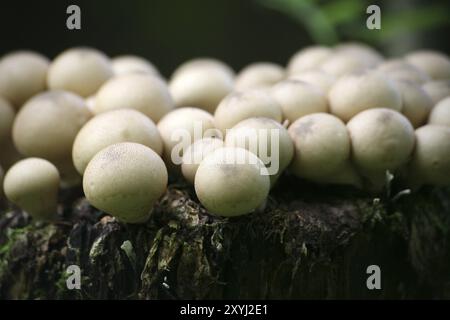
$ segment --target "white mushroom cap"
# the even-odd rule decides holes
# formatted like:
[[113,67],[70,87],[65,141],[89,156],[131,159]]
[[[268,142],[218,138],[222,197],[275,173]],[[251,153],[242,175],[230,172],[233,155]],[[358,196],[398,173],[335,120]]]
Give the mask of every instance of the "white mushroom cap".
[[262,162],[256,155],[242,148],[220,148],[209,154],[201,163],[197,171],[195,178],[195,191],[200,201],[211,214],[229,217],[237,216],[249,213],[257,208],[264,202],[268,195],[270,187],[270,180],[267,174],[267,170]]
[[450,128],[445,126],[437,125],[426,125],[415,130],[416,144],[412,158],[410,174],[414,175],[416,179],[423,183],[440,186],[450,185]]
[[396,84],[398,89],[401,94],[402,98],[402,114],[406,116],[413,126],[415,129],[424,123],[425,123],[429,113],[433,106],[432,101],[428,94],[418,85],[414,82],[398,81]]
[[225,147],[238,147],[246,149],[258,156],[266,166],[270,175],[271,182],[272,186],[277,179],[290,163],[293,157],[294,147],[291,139],[286,128],[276,121],[272,119],[259,117],[254,117],[241,121],[230,130],[228,130],[225,140]]
[[392,172],[407,162],[412,152],[414,145],[414,130],[411,124],[407,118],[401,114],[393,110],[384,108],[377,108],[375,109],[365,110],[354,117],[348,122],[347,127],[350,133],[352,148],[352,157],[354,162],[361,171],[362,174],[369,172],[381,173],[384,174],[387,169]]
[[96,116],[86,123],[78,133],[75,139],[72,150],[72,156],[73,162],[78,172],[82,175],[89,162],[96,153],[110,145],[122,142],[133,142],[142,144],[150,148],[159,155],[162,155],[163,147],[161,137],[157,128],[153,121],[138,111],[131,109],[122,109],[118,110],[113,110]]
[[235,90],[242,90],[263,87],[261,88],[269,87],[280,81],[284,79],[285,75],[285,71],[282,66],[273,63],[267,62],[259,62],[250,64],[240,71],[235,80]]
[[41,220],[50,220],[55,217],[57,208],[57,198],[60,178],[58,171],[54,165],[46,160],[37,158],[29,158],[18,162],[8,170],[5,176],[3,184],[5,195],[11,202],[17,205],[30,214],[34,219]]
[[343,53],[334,54],[322,63],[319,69],[323,71],[328,74],[330,74],[336,77],[340,77],[349,74],[356,73],[360,73],[364,71],[368,68],[365,62],[359,59],[354,56]]
[[432,110],[429,117],[428,123],[431,124],[449,126],[450,128],[450,97],[447,97],[440,101]]
[[444,79],[450,79],[450,60],[448,56],[442,53],[436,51],[428,50],[421,50],[409,54],[404,58],[410,63],[426,73],[433,79],[437,80]]
[[72,48],[63,52],[54,59],[50,66],[48,73],[47,82],[49,89],[59,89],[73,92],[83,97],[87,97],[95,93],[103,83],[113,76],[113,71],[110,59],[104,53],[92,48]]
[[0,145],[1,145],[12,136],[12,128],[15,116],[15,111],[14,109],[8,101],[0,97]]
[[363,43],[351,42],[343,43],[336,46],[335,49],[336,53],[340,54],[344,54],[352,57],[360,61],[368,68],[372,68],[380,64],[384,60],[381,54],[371,47]]
[[216,110],[214,116],[216,127],[225,133],[226,129],[230,129],[240,121],[253,117],[265,117],[273,119],[279,122],[282,122],[282,113],[281,108],[277,101],[271,96],[267,90],[261,89],[251,89],[232,93],[231,93],[222,100]]
[[401,96],[394,82],[379,72],[371,71],[359,74],[355,74],[344,76],[337,80],[329,92],[329,97],[330,111],[345,122],[349,120],[358,113],[365,110],[375,108],[389,108],[395,110],[400,111],[402,107],[402,101]]
[[112,59],[112,66],[115,76],[120,75],[134,73],[141,73],[150,74],[156,76],[160,76],[160,74],[156,67],[150,62],[144,58],[139,56],[131,55],[122,55]]
[[438,81],[434,81],[426,82],[422,87],[425,91],[431,98],[434,106],[435,106],[438,102],[447,97],[450,96],[450,80],[436,80]]
[[[196,141],[205,137],[217,136],[218,132],[215,128],[214,119],[210,113],[198,108],[185,107],[174,110],[161,119],[157,125],[159,131],[163,142],[164,150],[164,160],[171,170],[177,170],[177,165],[181,165],[181,158],[183,155],[183,151]],[[171,154],[173,150],[175,154]]]
[[111,145],[97,153],[88,164],[83,177],[83,188],[87,199],[93,206],[114,216],[125,223],[138,223],[145,222],[148,218],[153,206],[166,190],[168,178],[167,170],[161,158],[154,151],[147,147],[136,143],[125,142]]
[[380,64],[377,69],[379,71],[388,75],[392,79],[399,81],[409,81],[413,82],[417,84],[422,84],[426,82],[432,80],[426,73],[404,60],[398,59],[393,59]]
[[278,102],[281,107],[284,119],[288,119],[291,123],[299,118],[308,114],[328,111],[328,104],[326,95],[324,91],[322,91],[320,87],[302,81],[289,79],[281,82],[272,87],[271,92],[274,99]]
[[318,68],[323,61],[332,56],[333,50],[327,47],[319,46],[311,46],[302,49],[292,56],[288,64],[287,68],[288,74],[292,75],[304,72],[310,70]]
[[195,179],[195,175],[199,166],[201,162],[207,155],[216,150],[223,147],[224,144],[222,140],[215,138],[204,138],[196,141],[187,148],[183,155],[182,162],[183,162],[181,167],[182,173],[185,178],[189,183],[194,184]]
[[16,109],[20,108],[24,102],[34,95],[46,89],[46,80],[49,63],[47,58],[37,53],[29,51],[19,51],[8,54],[2,57],[0,61],[0,96],[2,96],[12,103]]
[[294,174],[300,177],[311,179],[322,179],[328,175],[334,173],[346,163],[350,156],[350,138],[345,124],[338,118],[332,115],[324,113],[315,113],[300,118],[291,125],[288,130],[290,136],[294,144],[294,158],[291,165],[291,169]]
[[302,73],[293,75],[288,79],[302,81],[321,88],[323,92],[328,93],[332,86],[336,82],[336,77],[332,75],[326,73],[320,70],[309,70],[311,71],[306,71]]
[[115,109],[121,109],[126,108],[135,109],[145,114],[155,122],[157,122],[166,114],[174,108],[174,104],[169,92],[166,84],[159,77],[147,74],[125,74],[127,75],[118,76],[105,83],[100,89],[96,95],[93,112],[97,114]]
[[169,85],[169,89],[177,107],[192,106],[200,108],[213,113],[222,99],[233,90],[234,80],[234,72],[222,62],[210,59],[193,60],[182,65],[175,71],[171,78]]

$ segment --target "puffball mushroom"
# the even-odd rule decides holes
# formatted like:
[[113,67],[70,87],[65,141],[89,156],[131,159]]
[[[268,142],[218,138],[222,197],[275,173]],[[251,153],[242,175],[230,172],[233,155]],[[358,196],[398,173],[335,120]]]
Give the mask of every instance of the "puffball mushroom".
[[[69,92],[61,91],[50,91],[40,94],[34,97],[27,102],[18,113],[13,124],[13,141],[19,152],[24,155],[30,157],[38,157],[46,159],[50,161],[58,167],[64,181],[68,181],[75,177],[71,176],[76,172],[73,167],[71,158],[72,154],[72,146],[78,132],[81,128],[92,116],[85,104],[84,99],[77,95]],[[65,171],[70,168],[70,172]]]
[[328,111],[328,104],[325,92],[324,92],[318,87],[303,81],[288,79],[277,84],[271,89],[271,93],[274,99],[278,102],[281,107],[284,119],[288,119],[291,123],[303,116],[308,114]]
[[336,80],[335,76],[328,74],[320,70],[309,70],[311,71],[306,71],[302,73],[291,76],[289,79],[294,80],[302,81],[318,87],[325,93],[328,93],[332,86]]
[[287,67],[288,74],[292,75],[318,68],[322,62],[333,55],[333,50],[327,47],[321,46],[311,46],[303,49],[299,51],[291,57]]
[[427,74],[433,79],[438,80],[446,79],[450,79],[450,60],[448,56],[442,53],[436,51],[428,50],[420,50],[406,55],[405,59],[411,64],[415,66],[419,69],[423,71]]
[[228,217],[233,217],[249,213],[259,207],[264,202],[268,195],[270,187],[270,180],[267,174],[267,170],[261,160],[254,154],[242,148],[220,148],[211,153],[201,162],[199,167],[195,176],[195,191],[201,203],[211,214]]
[[159,72],[155,66],[147,60],[141,57],[132,55],[124,55],[116,57],[111,60],[114,73],[116,76],[119,75],[134,73],[141,73],[150,74],[156,76],[160,76]]
[[433,106],[432,101],[428,94],[419,86],[413,82],[397,81],[396,84],[398,89],[401,94],[402,98],[402,114],[406,116],[415,129],[421,125],[425,122],[432,107]]
[[224,145],[223,141],[219,139],[215,138],[208,137],[196,141],[187,148],[183,155],[181,168],[183,176],[189,183],[194,184],[196,172],[201,162],[207,155],[216,150],[223,147]]
[[411,174],[422,183],[439,186],[445,186],[450,185],[450,128],[445,126],[437,125],[426,125],[415,130],[416,143],[411,162]]
[[402,98],[394,82],[380,73],[375,71],[371,71],[358,74],[353,74],[344,76],[338,79],[329,92],[329,101],[331,113],[337,116],[346,122],[361,111],[374,108],[389,108],[398,111],[402,109]]
[[439,102],[437,105],[435,105],[430,114],[428,122],[429,124],[440,125],[449,126],[450,128],[450,97],[447,97]]
[[35,52],[29,51],[17,51],[3,56],[0,62],[0,95],[7,99],[16,109],[19,109],[25,101],[40,92],[46,90],[46,80],[49,64],[49,60],[45,57]]
[[110,145],[122,142],[132,142],[139,143],[148,147],[155,151],[158,155],[162,155],[163,147],[161,137],[157,128],[153,121],[138,111],[131,109],[120,109],[111,111],[97,115],[86,123],[78,133],[75,139],[72,150],[72,156],[73,162],[78,172],[83,175],[86,167],[94,155],[101,150]]
[[447,97],[450,96],[450,80],[437,80],[439,81],[434,81],[426,82],[422,87],[425,91],[431,98],[434,106],[438,103],[438,102]]
[[93,109],[95,114],[97,114],[115,109],[129,108],[138,110],[146,115],[156,123],[166,114],[174,108],[174,104],[169,92],[166,83],[156,76],[147,74],[126,74],[114,78],[108,81],[101,87],[96,96]]
[[286,128],[276,121],[272,119],[259,117],[255,117],[241,121],[228,131],[225,140],[225,146],[230,147],[238,147],[246,149],[258,156],[266,166],[270,176],[272,186],[279,176],[286,168],[290,163],[293,157],[294,150],[294,146]]
[[280,105],[278,103],[266,89],[249,89],[247,90],[234,92],[225,97],[220,103],[215,112],[214,117],[216,127],[225,133],[226,129],[230,129],[235,125],[241,121],[253,117],[264,117],[273,119],[279,122],[282,122],[282,113]]
[[81,47],[79,48],[72,48],[63,52],[54,59],[50,66],[48,71],[47,84],[50,89],[59,89],[73,92],[83,97],[87,97],[93,94],[99,89],[101,85],[114,75],[110,59],[104,54],[96,49]]
[[346,54],[342,53],[336,53],[327,59],[321,64],[319,69],[323,71],[328,74],[330,74],[336,77],[340,77],[349,74],[354,73],[358,73],[362,72],[368,68],[365,62],[351,55]]
[[164,150],[164,159],[171,170],[177,170],[177,166],[182,164],[181,158],[185,149],[189,147],[194,142],[205,137],[212,137],[220,133],[215,128],[214,119],[212,115],[204,110],[198,108],[186,107],[176,109],[169,113],[161,119],[157,125],[159,131],[163,142]]
[[15,115],[15,111],[14,109],[9,102],[4,99],[0,97],[0,145],[2,145],[5,141],[11,137],[11,131],[14,120]]
[[163,194],[167,188],[168,174],[164,163],[157,153],[145,146],[137,143],[125,142],[109,146],[97,153],[88,164],[83,177],[83,189],[87,199],[93,206],[113,216],[126,223],[141,223],[147,220],[155,203]]
[[336,53],[340,54],[344,54],[352,57],[360,61],[368,68],[372,68],[380,64],[384,60],[382,55],[374,49],[367,45],[363,43],[353,42],[346,43],[342,43],[336,46],[335,49]]
[[389,77],[394,80],[401,81],[406,81],[413,82],[420,85],[426,82],[432,80],[426,73],[404,60],[398,59],[394,59],[381,63],[377,68],[377,70],[385,74]]
[[169,85],[170,92],[174,100],[177,107],[190,106],[198,107],[207,111],[213,113],[222,99],[233,90],[234,80],[234,72],[222,62],[212,59],[196,59],[183,64],[175,71],[171,78]]
[[322,179],[328,175],[335,173],[339,169],[347,162],[350,156],[350,141],[349,134],[345,125],[342,120],[332,115],[325,113],[317,113],[303,116],[297,120],[289,127],[288,132],[294,144],[294,158],[291,165],[292,172],[297,176],[309,179]]
[[32,216],[35,220],[50,220],[54,219],[57,212],[57,199],[60,177],[57,169],[53,164],[46,160],[38,158],[28,158],[18,162],[8,170],[4,178],[3,186],[5,194],[9,201],[17,205]]
[[282,80],[285,76],[285,72],[283,68],[279,65],[273,63],[265,62],[261,62],[255,63],[249,65],[240,71],[235,80],[235,90],[242,90],[261,87],[269,87]]
[[351,139],[352,149],[352,159],[356,166],[364,172],[371,172],[385,174],[386,170],[392,172],[407,162],[413,150],[415,138],[414,137],[414,130],[408,119],[400,113],[390,109],[382,108],[377,108],[364,111],[358,114],[350,120],[347,124]]

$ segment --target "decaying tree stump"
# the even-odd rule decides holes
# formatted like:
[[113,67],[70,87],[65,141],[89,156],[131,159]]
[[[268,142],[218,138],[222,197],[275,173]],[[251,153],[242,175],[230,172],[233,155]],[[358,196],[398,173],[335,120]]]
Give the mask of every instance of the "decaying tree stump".
[[[81,190],[68,190],[61,195],[62,210],[60,220],[53,224],[32,224],[27,215],[17,209],[4,210],[0,218],[0,298],[43,299],[176,299],[269,298],[286,299],[309,298],[450,298],[450,190],[432,188],[398,198],[387,196],[377,198],[342,187],[321,187],[310,185],[290,177],[284,177],[272,192],[264,211],[233,219],[218,218],[207,214],[199,204],[191,187],[174,183],[155,208],[151,218],[145,225],[125,225],[90,206],[82,196]],[[70,265],[79,265],[82,274],[80,290],[69,290],[66,285],[66,268]],[[381,270],[381,290],[368,290],[366,269],[370,265],[378,265]]]

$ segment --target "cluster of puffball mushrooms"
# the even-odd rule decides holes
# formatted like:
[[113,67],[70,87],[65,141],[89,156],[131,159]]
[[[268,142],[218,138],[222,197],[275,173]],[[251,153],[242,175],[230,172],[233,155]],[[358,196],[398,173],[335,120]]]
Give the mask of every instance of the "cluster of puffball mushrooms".
[[[37,220],[52,221],[57,215],[57,198],[59,189],[81,185],[90,204],[126,223],[142,223],[148,219],[154,205],[166,190],[169,176],[182,177],[194,186],[199,201],[211,214],[230,217],[260,210],[271,189],[283,171],[318,184],[341,184],[378,192],[386,183],[386,173],[391,173],[403,180],[405,186],[416,189],[423,185],[445,186],[450,184],[450,58],[445,54],[428,50],[416,51],[395,59],[386,59],[371,47],[355,42],[332,47],[314,46],[302,49],[291,58],[286,67],[267,62],[250,64],[237,74],[225,63],[211,58],[199,58],[184,63],[176,69],[169,80],[164,79],[153,64],[141,57],[128,55],[111,59],[97,50],[83,47],[69,49],[50,61],[38,53],[27,51],[14,52],[1,57],[0,65],[0,165],[1,193]],[[250,151],[248,143],[235,144],[236,136],[273,130],[279,133],[275,142],[272,136],[257,135],[259,149]],[[271,174],[262,174],[269,164],[262,161],[262,152],[271,146],[277,145],[279,170]],[[173,137],[180,128],[195,138],[181,143]],[[174,149],[179,148],[180,163],[173,159]],[[223,160],[240,158],[248,159],[243,163]]]

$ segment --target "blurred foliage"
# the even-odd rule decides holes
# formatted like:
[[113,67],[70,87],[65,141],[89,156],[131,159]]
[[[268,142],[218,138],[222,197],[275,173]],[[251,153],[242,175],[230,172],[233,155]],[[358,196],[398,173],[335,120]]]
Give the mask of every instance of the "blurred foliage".
[[[450,25],[449,10],[449,1],[409,1],[405,0],[385,1],[355,0],[330,0],[326,1],[316,0],[254,0],[259,4],[285,14],[303,26],[307,30],[314,42],[326,45],[333,45],[339,41],[348,39],[364,41],[377,46],[385,44],[403,35],[432,30],[433,28]],[[366,12],[366,8],[373,3],[381,7],[381,30],[370,30],[364,27],[369,16]]]

